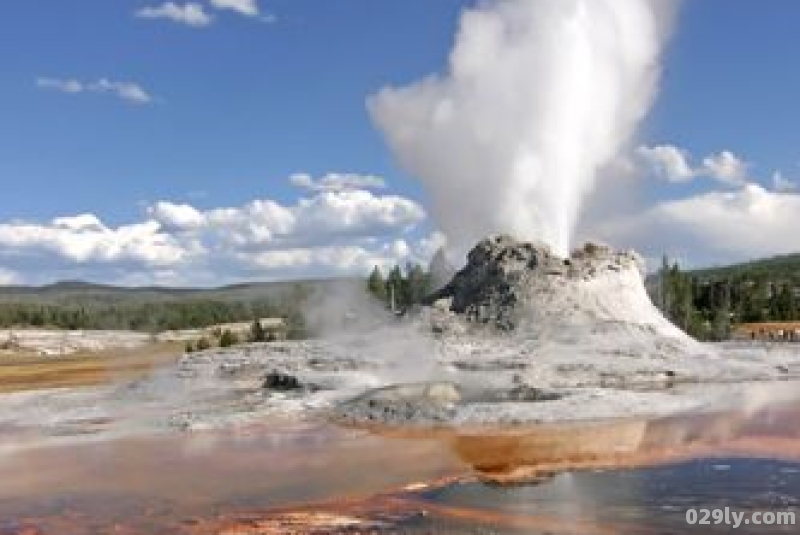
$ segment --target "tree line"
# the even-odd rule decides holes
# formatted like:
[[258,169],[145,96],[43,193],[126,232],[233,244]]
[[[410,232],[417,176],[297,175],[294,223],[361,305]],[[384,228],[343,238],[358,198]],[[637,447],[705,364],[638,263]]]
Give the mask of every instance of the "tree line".
[[391,269],[385,278],[378,265],[372,270],[367,282],[367,290],[375,298],[386,304],[387,308],[397,311],[405,310],[420,303],[430,293],[432,286],[429,274],[419,265],[409,263],[404,272],[398,265]]
[[304,304],[295,297],[291,300],[258,299],[250,301],[235,301],[204,299],[191,299],[153,302],[67,303],[38,304],[26,302],[0,302],[0,327],[9,328],[26,326],[72,330],[127,330],[154,333],[172,330],[198,329],[224,323],[248,322],[258,318],[273,317],[282,317],[286,320],[291,338],[304,337],[305,323],[301,310]]
[[439,249],[433,256],[427,270],[421,265],[414,263],[407,263],[404,270],[397,264],[385,276],[379,266],[375,266],[367,280],[367,291],[375,298],[385,304],[387,308],[397,312],[406,310],[422,303],[425,298],[448,282],[455,271],[448,262],[443,249]]
[[683,272],[677,262],[671,263],[665,255],[656,279],[656,284],[651,286],[652,299],[668,318],[692,336],[704,340],[723,340],[729,338],[735,324],[746,323],[796,321],[800,320],[800,272],[788,270],[774,271],[755,264],[752,269],[721,269]]

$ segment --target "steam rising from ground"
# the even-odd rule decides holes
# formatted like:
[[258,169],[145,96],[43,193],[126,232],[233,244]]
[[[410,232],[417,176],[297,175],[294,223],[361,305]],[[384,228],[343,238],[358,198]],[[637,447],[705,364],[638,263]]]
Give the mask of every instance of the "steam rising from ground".
[[457,249],[465,249],[490,233],[510,233],[521,238],[543,240],[563,255],[569,251],[571,235],[578,221],[582,199],[590,192],[601,168],[610,162],[630,139],[654,100],[659,74],[659,58],[667,36],[675,3],[656,0],[489,0],[464,13],[446,76],[432,76],[405,88],[386,88],[368,101],[369,110],[401,162],[413,174],[423,182],[432,201],[434,217]]

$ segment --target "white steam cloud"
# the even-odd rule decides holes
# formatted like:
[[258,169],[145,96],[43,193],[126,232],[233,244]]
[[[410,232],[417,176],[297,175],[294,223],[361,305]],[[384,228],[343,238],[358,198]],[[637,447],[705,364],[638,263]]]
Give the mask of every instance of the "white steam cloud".
[[659,0],[490,0],[464,12],[446,76],[432,76],[405,88],[386,88],[368,100],[369,111],[403,166],[422,181],[433,203],[433,215],[453,246],[464,249],[490,233],[507,232],[525,238],[542,240],[562,254],[567,253],[584,197],[593,189],[599,170],[612,161],[633,136],[637,126],[651,108],[658,86],[660,56],[666,40],[676,2]]

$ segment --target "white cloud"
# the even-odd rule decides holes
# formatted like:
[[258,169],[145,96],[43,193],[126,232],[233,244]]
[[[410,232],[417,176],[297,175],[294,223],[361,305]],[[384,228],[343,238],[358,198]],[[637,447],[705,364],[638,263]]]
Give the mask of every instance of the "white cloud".
[[202,4],[191,2],[182,5],[169,1],[157,6],[151,6],[143,7],[135,13],[138,18],[153,19],[166,19],[195,28],[201,28],[209,26],[213,21],[213,16],[206,12]]
[[139,103],[143,104],[152,102],[152,98],[139,84],[128,82],[121,82],[113,81],[103,78],[97,82],[86,86],[89,91],[101,93],[110,93],[115,95],[122,99],[135,103]]
[[59,229],[78,232],[83,231],[93,231],[102,232],[106,230],[106,228],[100,220],[93,214],[81,214],[76,216],[72,216],[55,218],[52,222],[52,226]]
[[404,231],[421,222],[425,217],[425,210],[414,201],[396,196],[384,196],[378,197],[367,191],[359,190],[337,192],[324,192],[313,198],[301,200],[294,210],[297,228],[309,234],[327,233],[356,234],[381,234],[397,230]]
[[387,257],[381,256],[381,250],[373,251],[360,246],[346,246],[338,247],[325,246],[313,248],[298,248],[261,252],[248,259],[254,264],[265,269],[306,269],[316,266],[336,266],[337,271],[356,272],[364,272],[376,265],[386,263]]
[[260,20],[265,23],[270,24],[277,22],[278,18],[274,13],[266,13],[260,17]]
[[772,192],[757,184],[748,184],[738,190],[715,191],[677,200],[663,201],[632,216],[621,216],[610,220],[594,229],[600,238],[621,247],[633,247],[648,256],[657,257],[666,252],[673,256],[683,258],[696,265],[716,264],[800,251],[800,195]]
[[[664,253],[694,265],[720,264],[800,251],[800,235],[793,229],[800,228],[800,191],[795,183],[778,171],[773,174],[771,182],[750,175],[748,162],[730,151],[723,151],[705,157],[695,166],[688,151],[671,145],[635,149],[632,157],[622,160],[609,170],[604,187],[593,194],[581,225],[580,239],[599,239],[621,247],[632,247],[647,257],[658,258]],[[714,179],[702,188],[683,188],[650,190],[639,178],[644,176],[657,177],[675,183],[682,183],[703,177]]]
[[36,83],[39,88],[56,90],[62,92],[76,94],[85,90],[82,83],[75,79],[58,79],[41,77],[36,80]]
[[748,164],[730,151],[722,151],[721,153],[704,158],[700,169],[699,174],[708,176],[726,184],[735,185],[741,185],[748,181]]
[[37,256],[35,255],[53,256],[61,260],[80,264],[89,263],[109,264],[114,263],[131,263],[149,266],[166,266],[180,263],[188,252],[171,236],[163,232],[159,224],[154,221],[146,221],[113,229],[106,227],[96,216],[85,214],[81,216],[57,218],[48,224],[22,223],[17,222],[0,224],[0,254],[7,258]]
[[726,150],[704,157],[700,165],[695,167],[692,163],[692,157],[688,151],[672,145],[660,145],[655,147],[641,146],[635,150],[631,171],[639,174],[650,175],[665,179],[671,182],[687,182],[700,177],[706,177],[730,186],[742,186],[748,181],[749,164],[745,161],[730,151]]
[[0,286],[5,286],[15,284],[19,279],[18,275],[14,272],[0,267]]
[[652,147],[642,146],[636,149],[636,156],[641,163],[645,164],[645,169],[649,170],[655,175],[665,179],[671,182],[682,182],[691,180],[696,177],[696,172],[691,166],[689,161],[690,157],[687,152],[671,145],[663,145]]
[[406,232],[423,222],[426,216],[424,209],[414,201],[396,196],[377,196],[366,190],[347,190],[343,191],[323,191],[310,198],[302,199],[292,206],[281,205],[271,200],[255,200],[242,207],[217,208],[203,213],[206,235],[215,236],[219,241],[242,247],[263,247],[310,246],[362,237],[382,236]]
[[176,204],[163,201],[159,201],[147,210],[151,217],[168,229],[179,231],[197,229],[201,227],[205,224],[205,217],[195,208],[187,204]]
[[371,175],[367,175],[332,173],[326,175],[318,179],[314,179],[312,176],[302,173],[291,175],[290,181],[294,186],[317,192],[324,191],[338,191],[354,189],[382,189],[386,188],[386,184],[383,178]]
[[773,187],[776,192],[783,193],[793,192],[798,191],[798,183],[785,177],[781,171],[776,171],[773,175],[772,179],[773,183]]
[[231,10],[243,15],[254,17],[259,15],[259,8],[256,0],[209,0],[212,6],[218,9],[224,9]]
[[376,195],[370,191],[349,189],[340,191],[319,191],[309,197],[285,204],[268,199],[257,199],[240,206],[199,209],[189,204],[160,201],[149,206],[142,221],[117,227],[109,227],[93,214],[60,217],[44,223],[14,222],[0,223],[0,264],[39,282],[61,278],[76,278],[125,283],[218,284],[240,280],[285,278],[341,274],[360,275],[376,264],[384,266],[414,260],[425,261],[429,244],[440,238],[415,238],[426,219],[425,211],[415,201],[392,195]]
[[58,91],[70,94],[90,93],[111,94],[126,101],[136,104],[146,104],[151,103],[153,99],[149,93],[139,84],[131,82],[127,82],[113,81],[103,77],[95,82],[82,82],[74,78],[66,79],[61,79],[40,77],[35,81],[38,88]]

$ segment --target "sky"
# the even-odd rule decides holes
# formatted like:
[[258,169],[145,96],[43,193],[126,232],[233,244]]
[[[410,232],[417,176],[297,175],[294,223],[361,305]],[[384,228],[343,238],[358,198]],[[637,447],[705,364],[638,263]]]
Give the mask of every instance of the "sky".
[[[216,285],[242,281],[364,274],[374,265],[426,261],[445,240],[429,212],[425,189],[401,167],[370,119],[366,99],[386,86],[406,84],[445,70],[462,10],[475,4],[466,0],[173,0],[29,0],[0,7],[0,192],[0,284],[41,284],[70,278],[127,285]],[[636,137],[588,201],[577,238],[600,239],[621,247],[633,247],[652,260],[666,253],[688,265],[710,265],[800,250],[800,133],[796,100],[800,90],[800,4],[794,0],[685,0],[666,52],[658,99]]]

